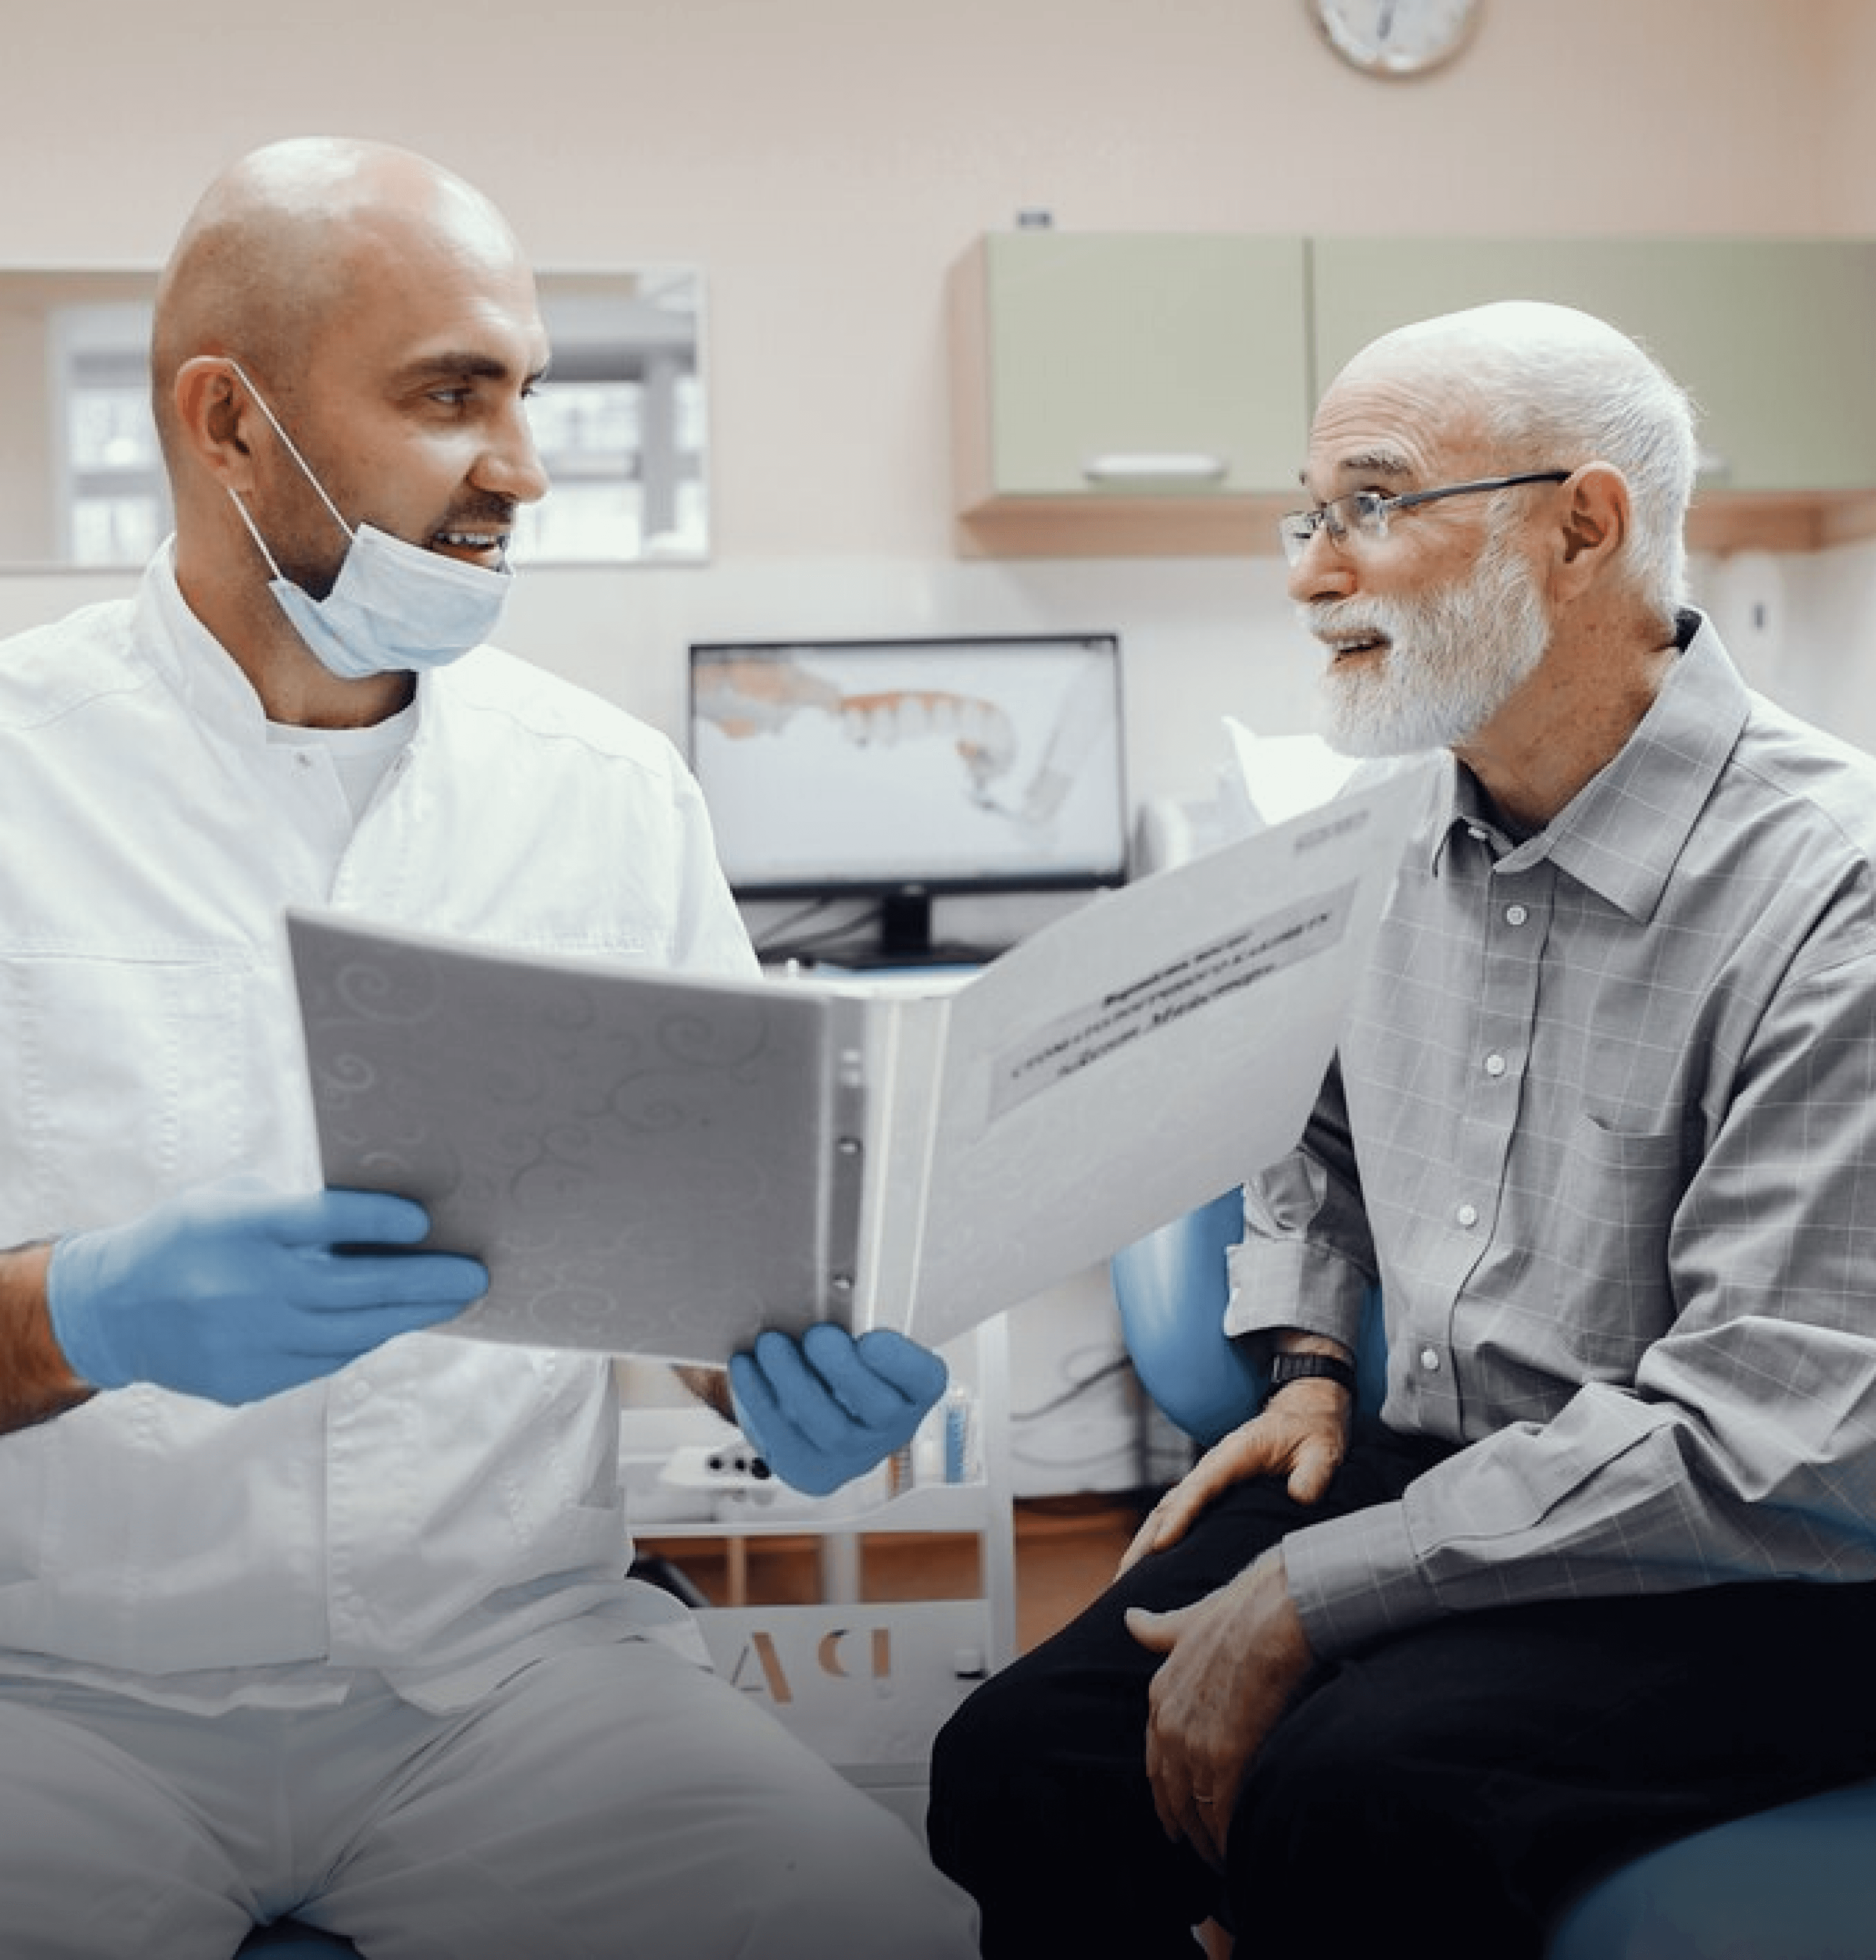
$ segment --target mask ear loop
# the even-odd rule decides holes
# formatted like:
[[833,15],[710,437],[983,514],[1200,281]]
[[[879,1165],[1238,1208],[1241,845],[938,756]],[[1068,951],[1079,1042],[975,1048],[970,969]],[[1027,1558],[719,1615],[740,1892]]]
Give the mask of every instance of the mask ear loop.
[[227,494],[260,553],[266,562],[271,578],[278,581],[282,575],[277,562],[248,511],[240,495],[231,485],[228,485]]
[[[273,431],[349,541],[355,539],[355,530],[347,523],[264,397],[238,361],[225,355],[227,364],[248,390]],[[228,493],[276,576],[280,576],[279,568],[238,495],[231,486]]]

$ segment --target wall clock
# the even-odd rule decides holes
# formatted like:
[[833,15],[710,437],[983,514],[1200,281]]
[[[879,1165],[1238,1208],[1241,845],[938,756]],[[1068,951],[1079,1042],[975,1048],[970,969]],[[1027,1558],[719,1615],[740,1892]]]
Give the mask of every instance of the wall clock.
[[1306,0],[1311,15],[1333,51],[1363,73],[1393,78],[1421,74],[1452,59],[1470,39],[1484,11],[1484,0]]

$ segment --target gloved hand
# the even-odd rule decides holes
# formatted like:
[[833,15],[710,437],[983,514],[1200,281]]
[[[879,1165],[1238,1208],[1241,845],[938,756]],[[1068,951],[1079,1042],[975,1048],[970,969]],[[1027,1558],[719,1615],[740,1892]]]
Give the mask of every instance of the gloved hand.
[[109,1389],[142,1380],[231,1405],[250,1402],[327,1374],[391,1337],[451,1318],[487,1290],[487,1271],[477,1261],[453,1255],[338,1249],[414,1245],[428,1231],[428,1214],[419,1203],[391,1195],[339,1189],[285,1196],[247,1178],[185,1192],[125,1225],[75,1233],[55,1244],[46,1274],[47,1302],[53,1331],[74,1372],[94,1387]]
[[798,1342],[775,1329],[759,1335],[753,1351],[731,1356],[728,1370],[738,1426],[771,1469],[789,1485],[811,1495],[824,1495],[870,1469],[910,1441],[922,1419],[944,1392],[948,1373],[942,1358],[893,1331],[877,1328],[855,1338],[833,1322],[809,1326]]

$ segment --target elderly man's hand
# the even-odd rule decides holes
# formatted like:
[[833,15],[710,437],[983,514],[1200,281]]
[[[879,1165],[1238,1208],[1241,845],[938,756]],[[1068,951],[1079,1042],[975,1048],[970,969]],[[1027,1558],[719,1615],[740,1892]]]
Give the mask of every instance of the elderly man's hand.
[[941,1357],[890,1329],[871,1329],[857,1339],[831,1322],[811,1325],[798,1342],[773,1329],[758,1335],[753,1350],[731,1357],[729,1373],[737,1424],[771,1470],[791,1486],[811,1494],[824,1495],[867,1472],[910,1441],[922,1419],[944,1392],[948,1372]]
[[1143,1647],[1167,1656],[1151,1687],[1145,1759],[1157,1813],[1169,1838],[1184,1838],[1215,1867],[1220,1867],[1234,1803],[1252,1758],[1314,1666],[1314,1657],[1289,1594],[1281,1552],[1272,1551],[1228,1584],[1186,1608],[1161,1614],[1133,1608],[1126,1616],[1129,1631]]
[[1234,1484],[1258,1476],[1284,1475],[1292,1498],[1304,1505],[1319,1501],[1347,1452],[1352,1399],[1338,1384],[1325,1379],[1304,1379],[1290,1383],[1270,1398],[1255,1418],[1226,1436],[1204,1455],[1183,1479],[1164,1495],[1143,1522],[1121,1558],[1119,1570],[1123,1573],[1148,1554],[1170,1546],[1182,1537],[1204,1509]]

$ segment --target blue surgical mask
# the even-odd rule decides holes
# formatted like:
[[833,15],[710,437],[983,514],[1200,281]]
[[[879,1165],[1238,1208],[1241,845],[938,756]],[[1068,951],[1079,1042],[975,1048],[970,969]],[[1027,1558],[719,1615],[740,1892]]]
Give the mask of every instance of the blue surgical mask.
[[237,363],[230,362],[349,541],[332,590],[318,600],[284,575],[238,494],[230,488],[230,497],[271,570],[269,588],[301,638],[328,670],[346,679],[441,667],[487,640],[496,627],[508,590],[511,575],[416,546],[362,521],[355,527],[348,524],[257,389]]

